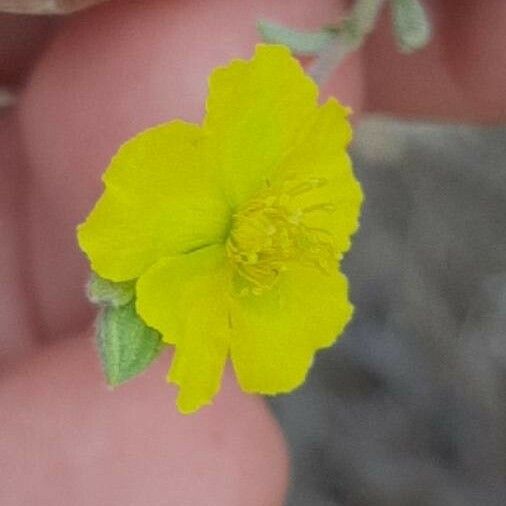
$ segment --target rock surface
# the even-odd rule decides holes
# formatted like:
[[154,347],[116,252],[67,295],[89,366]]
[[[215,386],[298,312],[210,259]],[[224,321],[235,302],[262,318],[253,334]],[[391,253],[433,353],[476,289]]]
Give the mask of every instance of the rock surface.
[[288,437],[293,453],[293,482],[289,506],[499,506],[505,504],[506,490],[506,201],[506,129],[484,129],[455,126],[435,126],[376,120],[363,123],[357,134],[354,150],[356,169],[367,197],[361,227],[343,267],[350,277],[351,296],[356,306],[355,319],[336,346],[319,354],[307,384],[292,395],[275,398],[273,404]]

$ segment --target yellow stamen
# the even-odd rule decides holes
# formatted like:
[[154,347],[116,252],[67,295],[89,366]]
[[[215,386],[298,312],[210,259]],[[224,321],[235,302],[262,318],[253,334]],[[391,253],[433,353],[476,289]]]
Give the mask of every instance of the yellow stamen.
[[[306,193],[315,191],[328,183],[324,178],[315,178],[304,181],[288,181],[276,186],[269,186],[259,193],[236,212],[233,219],[233,225],[227,244],[227,253],[235,272],[243,280],[239,294],[251,293],[258,294],[273,287],[280,273],[288,268],[294,262],[315,267],[324,272],[329,272],[337,263],[339,256],[333,244],[332,235],[327,230],[308,226],[303,222],[308,213],[321,212],[333,213],[336,209],[329,202],[323,202],[304,207],[297,207],[294,198]],[[249,287],[244,288],[244,280]]]

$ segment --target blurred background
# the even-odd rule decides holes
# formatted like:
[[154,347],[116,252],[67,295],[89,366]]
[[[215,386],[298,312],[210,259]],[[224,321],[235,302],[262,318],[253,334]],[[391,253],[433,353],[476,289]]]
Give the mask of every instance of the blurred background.
[[350,277],[352,299],[356,307],[355,318],[339,342],[330,350],[320,353],[306,385],[292,395],[276,398],[271,404],[283,426],[293,452],[294,474],[288,506],[417,506],[500,506],[506,503],[506,128],[491,129],[411,123],[375,118],[363,122],[357,132],[353,152],[357,174],[366,194],[361,227],[343,267]]
[[[306,384],[293,394],[275,398],[270,403],[283,428],[292,453],[292,483],[286,506],[505,506],[506,496],[506,128],[482,128],[399,122],[382,117],[364,120],[356,132],[352,155],[366,196],[361,228],[343,265],[350,279],[351,297],[356,307],[355,318],[335,347],[319,354]],[[32,9],[42,13],[69,12],[94,0],[0,0],[3,10]],[[44,31],[59,20],[44,18],[25,54],[28,62],[36,57]],[[2,57],[18,56],[4,40]],[[0,105],[12,98],[0,89]]]

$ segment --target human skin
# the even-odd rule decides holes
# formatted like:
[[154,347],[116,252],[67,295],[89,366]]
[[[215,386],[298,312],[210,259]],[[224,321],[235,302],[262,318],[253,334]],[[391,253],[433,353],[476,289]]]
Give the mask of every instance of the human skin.
[[[165,354],[147,374],[112,393],[105,388],[91,340],[93,311],[83,295],[89,266],[75,244],[75,226],[85,217],[101,191],[100,176],[120,143],[148,126],[178,117],[199,122],[206,93],[206,78],[212,68],[238,56],[249,56],[256,41],[255,21],[262,17],[309,29],[338,18],[343,6],[332,0],[300,0],[291,3],[262,0],[146,0],[134,2],[118,0],[62,20],[31,19],[0,16],[5,36],[0,41],[0,56],[11,55],[4,65],[0,64],[0,80],[21,87],[17,106],[0,118],[0,328],[0,505],[5,506],[36,504],[69,505],[234,505],[281,506],[287,485],[288,458],[280,431],[260,398],[241,394],[229,369],[215,404],[188,418],[174,411],[175,388],[164,383],[170,357]],[[350,58],[323,89],[353,107],[357,117],[369,111],[435,119],[496,123],[506,118],[506,80],[505,43],[506,5],[503,0],[428,1],[436,35],[428,48],[411,56],[397,54],[385,17],[364,50]]]

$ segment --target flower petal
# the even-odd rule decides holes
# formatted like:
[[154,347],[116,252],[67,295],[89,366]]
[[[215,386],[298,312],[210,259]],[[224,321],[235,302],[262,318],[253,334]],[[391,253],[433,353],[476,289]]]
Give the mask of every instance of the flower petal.
[[301,267],[283,273],[276,287],[262,295],[234,299],[231,313],[232,337],[231,348],[231,356],[240,385],[244,391],[272,394],[291,391],[302,383],[311,364],[314,354],[317,349],[331,345],[351,318],[353,308],[347,297],[347,280],[340,272],[328,276],[312,268]]
[[210,77],[209,94],[206,105],[207,111],[204,127],[209,137],[209,149],[223,178],[223,186],[232,205],[240,204],[262,186],[269,177],[273,169],[292,146],[296,137],[306,120],[316,109],[318,90],[313,81],[306,75],[298,62],[285,46],[267,45],[258,45],[251,61],[235,60],[230,65],[215,70]]
[[203,161],[201,146],[202,142],[202,130],[198,127],[178,120],[148,130],[135,137],[122,146],[113,159],[103,178],[106,189],[87,219],[78,229],[78,238],[81,249],[89,256],[93,271],[105,278],[115,281],[120,281],[136,278],[158,259],[166,255],[184,252],[221,240],[228,225],[230,211],[218,188],[211,170]]
[[358,229],[360,209],[363,197],[360,185],[354,176],[350,159],[345,149],[351,139],[351,127],[347,119],[348,111],[334,99],[329,99],[319,110],[297,141],[296,146],[283,161],[273,179],[282,181],[289,177],[307,181],[313,178],[325,180],[325,184],[317,189],[300,194],[292,203],[299,208],[308,208],[324,204],[332,206],[334,212],[316,211],[304,215],[304,223],[311,227],[320,228],[331,232],[337,249],[342,253],[350,248],[350,236]]
[[146,323],[162,333],[164,341],[176,344],[176,350],[169,374],[168,380],[180,386],[177,404],[181,412],[190,413],[210,402],[219,389],[222,374],[228,353],[230,341],[229,308],[227,288],[228,272],[226,268],[224,247],[220,246],[210,246],[185,255],[162,259],[141,276],[137,284],[137,311]]

